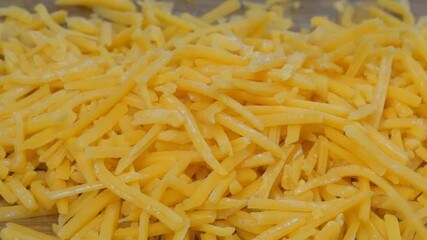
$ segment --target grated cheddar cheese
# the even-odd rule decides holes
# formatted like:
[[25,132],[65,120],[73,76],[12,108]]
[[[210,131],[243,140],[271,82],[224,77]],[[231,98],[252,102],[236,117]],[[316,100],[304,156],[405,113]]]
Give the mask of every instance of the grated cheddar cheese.
[[[243,7],[240,0],[228,0],[198,18],[186,13],[174,15],[172,4],[148,0],[135,2],[128,0],[56,0],[58,6],[84,6],[94,11],[89,17],[71,16],[64,10],[49,13],[45,5],[37,4],[33,12],[13,6],[0,9],[0,126],[0,222],[8,222],[0,232],[0,239],[200,239],[205,240],[346,239],[427,239],[427,57],[425,20],[415,18],[407,1],[381,0],[366,9],[371,17],[356,19],[358,9],[342,0],[333,4],[341,15],[337,23],[319,15],[311,19],[312,30],[291,31],[292,21],[283,17],[285,0],[268,0],[265,4],[243,3],[246,11],[239,15],[231,15]],[[40,232],[10,221],[42,216],[58,216],[50,232]],[[302,8],[305,2],[292,2],[293,9]]]

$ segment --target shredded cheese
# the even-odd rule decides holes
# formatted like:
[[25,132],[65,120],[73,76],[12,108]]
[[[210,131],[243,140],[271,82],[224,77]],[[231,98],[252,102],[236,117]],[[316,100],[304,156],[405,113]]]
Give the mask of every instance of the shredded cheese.
[[[244,3],[246,11],[238,16],[231,15],[243,6],[239,0],[227,0],[198,18],[187,13],[175,16],[172,4],[148,0],[138,2],[139,6],[128,0],[56,0],[58,6],[85,6],[94,13],[87,17],[71,16],[64,10],[50,13],[42,3],[35,6],[34,13],[15,6],[1,8],[0,45],[0,194],[3,202],[0,207],[0,221],[5,222],[40,216],[59,216],[48,235],[11,222],[0,231],[0,239],[227,239],[388,239],[427,239],[426,221],[427,211],[427,77],[426,73],[427,47],[425,20],[416,20],[406,1],[379,0],[377,4],[366,8],[371,17],[356,22],[357,9],[345,1],[333,4],[342,15],[338,23],[319,16],[311,18],[312,30],[290,31],[292,21],[283,17],[285,0],[268,0],[266,4]],[[293,2],[291,6],[297,10],[302,2]]]

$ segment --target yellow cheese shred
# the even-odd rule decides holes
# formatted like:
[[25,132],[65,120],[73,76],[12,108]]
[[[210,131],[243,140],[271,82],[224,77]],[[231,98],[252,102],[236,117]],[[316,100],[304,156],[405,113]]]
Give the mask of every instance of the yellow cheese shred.
[[[173,4],[168,1],[142,0],[56,0],[59,11],[49,12],[50,7],[34,3],[33,11],[11,5],[0,10],[0,239],[88,239],[259,240],[291,239],[295,240],[364,239],[426,239],[427,194],[427,24],[413,14],[408,1],[380,0],[369,6],[352,5],[351,1],[337,1],[333,5],[341,15],[338,22],[317,15],[308,20],[311,28],[297,30],[283,14],[307,3],[281,0],[269,0],[264,4],[228,0],[199,14],[175,12]],[[68,6],[84,7],[89,14],[77,15]],[[40,217],[49,221],[49,227],[37,228]]]

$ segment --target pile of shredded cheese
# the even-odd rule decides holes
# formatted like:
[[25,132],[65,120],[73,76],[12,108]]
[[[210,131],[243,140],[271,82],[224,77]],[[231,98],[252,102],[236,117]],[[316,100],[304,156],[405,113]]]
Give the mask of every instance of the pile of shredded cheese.
[[290,31],[291,20],[283,18],[282,1],[268,1],[263,5],[248,3],[244,15],[226,17],[242,7],[239,0],[229,0],[199,18],[188,14],[172,15],[172,4],[146,0],[135,4],[128,0],[57,0],[59,6],[77,5],[93,8],[90,17],[68,16],[64,9],[49,13],[44,5],[34,6],[34,13],[12,6],[1,9],[0,40],[0,222],[47,215],[59,216],[52,228],[56,238],[15,223],[9,223],[1,230],[0,239],[200,239],[204,240],[271,239],[346,239],[427,239],[427,32],[427,19],[415,20],[406,1],[379,0],[377,5],[367,8],[372,17],[355,23],[353,6],[341,3],[335,5],[343,15],[337,23],[322,16],[311,19],[313,31]]

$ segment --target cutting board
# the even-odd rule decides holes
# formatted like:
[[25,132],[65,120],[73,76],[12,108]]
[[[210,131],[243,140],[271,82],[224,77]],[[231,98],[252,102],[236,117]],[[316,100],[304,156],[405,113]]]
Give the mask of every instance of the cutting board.
[[[14,222],[31,228],[41,232],[54,235],[52,229],[52,225],[53,223],[57,223],[57,220],[58,216],[54,215],[56,216],[47,216],[31,218],[27,219],[23,219],[12,221],[10,222]],[[0,229],[4,229],[6,222],[0,222]]]

